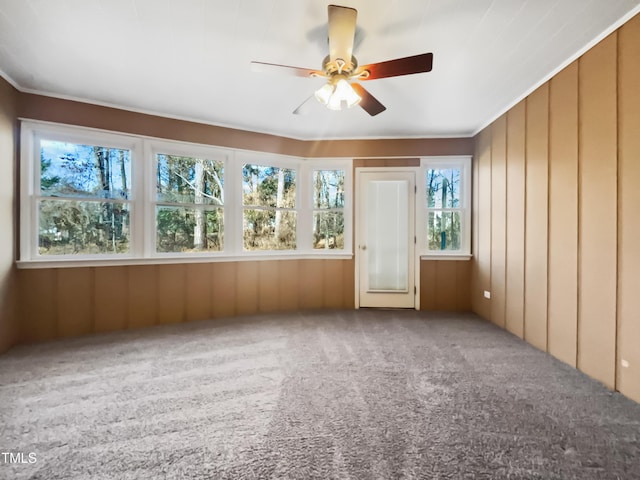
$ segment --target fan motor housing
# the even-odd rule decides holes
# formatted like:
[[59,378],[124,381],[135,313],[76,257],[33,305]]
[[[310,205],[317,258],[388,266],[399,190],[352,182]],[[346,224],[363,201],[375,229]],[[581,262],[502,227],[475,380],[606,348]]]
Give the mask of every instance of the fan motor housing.
[[343,74],[348,76],[355,72],[358,66],[357,59],[352,55],[350,62],[343,61],[342,59],[337,59],[336,61],[332,62],[328,54],[324,59],[322,63],[322,68],[327,76],[331,76],[335,74]]

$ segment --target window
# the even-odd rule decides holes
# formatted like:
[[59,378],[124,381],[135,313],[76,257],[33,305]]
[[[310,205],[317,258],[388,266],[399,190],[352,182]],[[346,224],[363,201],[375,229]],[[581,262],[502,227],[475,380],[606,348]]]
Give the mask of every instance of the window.
[[224,161],[160,153],[155,156],[156,166],[156,205],[155,209],[156,251],[160,253],[175,252],[184,252],[223,251],[224,245]]
[[99,145],[88,145],[44,139],[40,141],[40,185],[37,211],[38,221],[38,254],[45,255],[110,253],[129,253],[130,211],[129,201],[130,191],[129,187],[131,151]]
[[339,159],[308,160],[279,155],[176,142],[33,121],[23,121],[21,131],[20,265],[62,263],[89,265],[239,259],[246,257],[338,256],[351,254],[351,160]]
[[242,171],[243,236],[243,247],[244,251],[267,250],[296,250],[296,170],[281,167],[250,164],[244,164]]
[[313,249],[334,249],[343,250],[345,245],[345,217],[344,213],[345,203],[345,170],[313,170]]
[[40,133],[29,129],[24,130],[23,153],[33,160],[22,165],[21,238],[21,257],[51,259],[73,257],[84,258],[96,256],[111,257],[129,257],[133,250],[133,168],[138,148],[137,142],[127,138],[106,134],[78,135],[65,129],[52,127]]
[[424,231],[426,236],[423,246],[426,254],[447,255],[470,255],[470,157],[465,157],[422,158],[422,166],[424,186]]

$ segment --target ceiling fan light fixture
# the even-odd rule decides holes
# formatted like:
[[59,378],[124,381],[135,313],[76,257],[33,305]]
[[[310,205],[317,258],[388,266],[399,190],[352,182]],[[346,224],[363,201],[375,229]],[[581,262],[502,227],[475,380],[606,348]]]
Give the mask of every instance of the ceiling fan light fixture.
[[341,110],[344,108],[351,108],[359,104],[362,99],[356,92],[346,79],[342,78],[335,82],[329,82],[315,92],[315,96],[318,101],[332,110]]
[[320,103],[324,105],[328,105],[334,93],[336,87],[329,82],[315,92],[315,97]]
[[349,82],[343,79],[338,81],[333,97],[338,97],[341,104],[345,101],[347,108],[351,108],[359,104],[362,99],[355,91]]
[[317,90],[292,112],[301,115],[304,106],[309,102],[313,103],[313,96],[320,103],[333,110],[340,110],[358,105],[372,117],[384,112],[387,108],[358,82],[430,72],[433,66],[433,53],[427,53],[359,66],[353,52],[356,27],[357,10],[351,7],[328,5],[328,32],[329,54],[323,60],[321,70],[303,68],[260,62],[251,62],[252,68],[257,71],[274,71],[285,72],[289,75],[308,78],[321,77],[327,79],[327,83]]
[[332,95],[329,101],[326,106],[331,110],[338,111],[343,109],[342,101],[336,94]]

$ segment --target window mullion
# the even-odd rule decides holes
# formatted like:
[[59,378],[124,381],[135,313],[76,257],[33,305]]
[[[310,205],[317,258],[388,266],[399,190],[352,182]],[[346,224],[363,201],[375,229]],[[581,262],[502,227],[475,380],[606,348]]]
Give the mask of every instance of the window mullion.
[[234,152],[226,159],[225,166],[226,176],[224,200],[225,207],[224,211],[225,233],[224,254],[229,255],[239,255],[243,249],[243,237],[242,233],[243,227],[242,175],[242,162],[239,160]]
[[311,202],[311,198],[313,190],[312,179],[312,170],[310,170],[309,165],[303,162],[300,166],[298,170],[299,179],[298,183],[296,204],[297,206],[297,250],[302,253],[309,253],[312,249],[312,241],[313,217],[310,212]]
[[133,230],[135,251],[136,255],[147,258],[152,256],[154,251],[155,237],[155,214],[154,193],[156,188],[155,183],[156,178],[154,170],[153,152],[149,141],[143,141],[136,152],[134,165],[132,166],[136,189],[134,193],[134,211],[132,215],[135,230]]

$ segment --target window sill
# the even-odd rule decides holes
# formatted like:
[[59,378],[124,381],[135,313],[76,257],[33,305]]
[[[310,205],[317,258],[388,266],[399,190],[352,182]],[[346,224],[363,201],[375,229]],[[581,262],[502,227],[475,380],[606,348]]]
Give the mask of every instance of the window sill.
[[428,254],[426,255],[421,255],[420,258],[422,260],[436,260],[441,261],[439,260],[456,261],[468,261],[474,256],[470,254]]
[[256,261],[314,259],[349,260],[353,258],[353,254],[349,252],[341,252],[339,253],[314,253],[300,254],[272,253],[268,254],[260,253],[252,253],[233,256],[229,255],[209,256],[162,256],[146,258],[137,258],[127,257],[123,258],[87,259],[64,259],[50,260],[46,259],[30,260],[20,260],[15,263],[18,269],[76,268],[85,267],[120,266],[174,264],[208,263],[227,262]]

